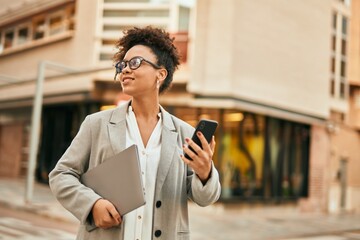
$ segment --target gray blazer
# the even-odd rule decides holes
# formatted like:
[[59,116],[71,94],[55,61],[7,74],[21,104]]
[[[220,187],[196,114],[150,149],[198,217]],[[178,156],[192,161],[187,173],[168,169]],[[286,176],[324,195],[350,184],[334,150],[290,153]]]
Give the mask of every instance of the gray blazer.
[[[119,227],[115,227],[105,230],[96,227],[92,220],[91,210],[94,203],[101,197],[92,190],[80,183],[79,178],[86,171],[100,164],[106,159],[125,149],[126,145],[126,114],[129,103],[128,103],[114,109],[100,112],[87,116],[81,126],[79,131],[69,147],[59,161],[54,169],[49,175],[49,181],[51,190],[61,204],[76,217],[80,220],[81,224],[78,232],[77,239],[123,239],[123,222]],[[199,184],[199,180],[192,170],[181,160],[180,156],[183,152],[182,147],[185,137],[191,137],[194,131],[193,127],[168,113],[161,107],[163,122],[161,156],[156,180],[155,195],[153,210],[153,239],[190,239],[187,200],[190,199],[201,206],[206,206],[218,200],[221,190],[218,173],[213,164],[210,178],[205,185]]]

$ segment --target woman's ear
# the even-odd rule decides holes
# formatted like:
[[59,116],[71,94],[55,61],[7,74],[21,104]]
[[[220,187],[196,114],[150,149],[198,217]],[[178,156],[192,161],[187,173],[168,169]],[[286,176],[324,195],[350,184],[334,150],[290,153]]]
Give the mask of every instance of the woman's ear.
[[158,70],[158,74],[157,78],[159,82],[160,80],[161,84],[166,78],[168,74],[167,70],[164,68],[162,68]]

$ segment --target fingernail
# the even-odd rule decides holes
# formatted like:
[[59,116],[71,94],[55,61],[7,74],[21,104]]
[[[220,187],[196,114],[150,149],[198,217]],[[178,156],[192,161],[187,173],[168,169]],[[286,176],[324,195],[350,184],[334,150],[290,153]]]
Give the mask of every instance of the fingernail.
[[198,131],[197,134],[199,136],[202,134]]
[[185,141],[188,142],[191,140],[188,138],[186,138]]

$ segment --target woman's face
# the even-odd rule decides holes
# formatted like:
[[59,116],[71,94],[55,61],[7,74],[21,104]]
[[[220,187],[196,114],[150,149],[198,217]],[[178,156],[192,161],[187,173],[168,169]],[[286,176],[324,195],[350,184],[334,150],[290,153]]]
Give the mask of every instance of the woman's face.
[[[122,71],[120,74],[120,80],[122,87],[124,93],[133,96],[141,96],[158,93],[158,79],[160,84],[165,78],[161,75],[163,75],[164,69],[158,69],[151,65],[148,61],[156,65],[157,61],[157,57],[156,56],[149,47],[142,45],[135,45],[127,51],[123,59],[126,63],[126,67]],[[147,61],[142,61],[140,65],[137,69],[131,69],[128,61],[135,57],[141,57]]]

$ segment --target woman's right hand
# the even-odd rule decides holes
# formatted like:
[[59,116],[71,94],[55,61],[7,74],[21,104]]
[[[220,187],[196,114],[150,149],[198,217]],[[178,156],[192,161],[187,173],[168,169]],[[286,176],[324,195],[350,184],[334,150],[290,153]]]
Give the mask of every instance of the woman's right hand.
[[121,217],[112,203],[105,199],[100,199],[93,204],[92,212],[93,218],[96,226],[105,229],[120,225],[122,221]]

